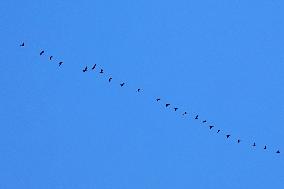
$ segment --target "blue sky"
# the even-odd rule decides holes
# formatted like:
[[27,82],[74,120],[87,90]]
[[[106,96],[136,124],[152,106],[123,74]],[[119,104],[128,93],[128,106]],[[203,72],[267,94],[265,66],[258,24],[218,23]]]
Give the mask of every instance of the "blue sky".
[[[284,55],[283,51],[284,37],[284,3],[280,1],[223,1],[205,0],[197,1],[179,0],[175,1],[161,0],[152,1],[148,0],[62,1],[26,0],[28,1],[4,1],[0,3],[0,34],[1,38],[0,73],[0,188],[11,189],[44,189],[83,188],[87,189],[174,188],[237,188],[280,188],[284,186],[284,127],[284,101]],[[105,74],[101,75],[96,72],[82,72],[83,66],[96,64],[105,70]],[[188,111],[191,115],[185,118],[181,116],[182,111]],[[201,116],[199,121],[191,119],[197,113]],[[119,82],[127,82],[124,88],[119,87]],[[27,44],[23,49],[18,46],[23,41]],[[64,61],[63,67],[58,68],[58,61]],[[38,56],[42,49],[46,50],[44,56]],[[214,129],[208,130],[208,123],[214,125]],[[165,108],[164,103],[171,103],[171,108]],[[155,102],[156,96],[162,99],[160,103]],[[112,84],[107,81],[109,76],[113,77]],[[171,110],[175,106],[180,108],[178,112]],[[207,125],[199,122],[204,119],[208,120]],[[50,55],[55,56],[52,61],[47,60]],[[228,141],[224,134],[232,134]],[[144,90],[140,93],[136,92],[137,87]],[[239,144],[235,143],[238,138],[243,141]],[[251,146],[253,142],[257,142],[255,149]],[[221,133],[216,133],[217,128],[221,128]],[[262,150],[264,145],[268,147],[267,151]],[[278,148],[282,153],[276,154]]]

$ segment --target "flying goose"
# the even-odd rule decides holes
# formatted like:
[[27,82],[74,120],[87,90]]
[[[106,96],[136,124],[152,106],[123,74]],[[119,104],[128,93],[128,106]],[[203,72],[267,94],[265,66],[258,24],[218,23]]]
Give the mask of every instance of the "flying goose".
[[83,70],[83,72],[86,72],[87,70],[87,65]]
[[96,64],[94,64],[92,68],[93,71],[96,67]]

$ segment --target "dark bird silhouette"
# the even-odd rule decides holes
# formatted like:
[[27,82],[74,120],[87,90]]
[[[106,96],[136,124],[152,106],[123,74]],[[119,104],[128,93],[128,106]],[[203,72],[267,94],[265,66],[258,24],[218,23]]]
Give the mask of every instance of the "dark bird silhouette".
[[267,146],[265,144],[264,149],[267,149]]
[[40,55],[43,55],[44,54],[44,50],[43,49],[40,53]]
[[83,72],[86,72],[87,70],[87,65],[83,70]]
[[187,114],[187,112],[185,112],[182,114],[183,116]]
[[232,135],[226,135],[226,138],[228,138]]
[[219,130],[216,132],[219,133],[221,131]]
[[196,115],[195,119],[198,119],[199,115]]
[[279,154],[281,152],[278,150],[275,152]]
[[142,90],[139,88],[138,87],[137,92],[140,92]]
[[25,46],[24,42],[19,46],[24,47]]
[[168,104],[167,102],[166,107],[170,106],[169,102]]
[[256,145],[255,141],[252,146],[255,147]]
[[52,60],[53,56],[51,56],[50,55],[49,60]]
[[126,84],[124,82],[119,85],[122,87]]
[[161,100],[162,99],[158,98],[156,100],[157,102]]
[[111,82],[112,78],[111,76],[108,81]]
[[59,66],[60,66],[64,63],[62,62],[63,61],[59,62]]
[[174,111],[177,111],[178,109],[179,108],[174,108]]
[[242,141],[239,139],[238,138],[237,143],[240,143]]
[[103,73],[103,69],[101,69],[100,71],[101,75]]
[[215,126],[209,126],[209,129],[211,129]]
[[96,67],[96,64],[94,64],[92,68],[93,71]]
[[203,123],[206,123],[208,121],[204,120]]

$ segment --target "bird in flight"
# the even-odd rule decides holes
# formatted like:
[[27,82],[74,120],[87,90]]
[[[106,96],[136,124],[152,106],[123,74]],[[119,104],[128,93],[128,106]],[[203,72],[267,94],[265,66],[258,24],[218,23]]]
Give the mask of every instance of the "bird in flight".
[[219,130],[216,132],[219,133],[221,131]]
[[137,92],[140,92],[142,90],[139,88],[138,87]]
[[19,46],[24,47],[25,46],[24,42]]
[[52,60],[53,56],[51,56],[50,55],[49,60]]
[[170,106],[169,102],[168,104],[167,102],[166,107]]
[[208,120],[204,120],[203,123],[206,123],[207,121]]
[[281,152],[278,150],[275,152],[279,154]]
[[183,116],[187,114],[187,112],[185,112],[182,114]]
[[174,108],[174,111],[177,111],[178,109],[179,108]]
[[264,149],[267,149],[267,146],[265,144]]
[[226,135],[226,138],[228,138],[232,135],[227,134],[229,135]]
[[161,100],[162,99],[158,98],[156,100],[157,102]]
[[93,71],[96,67],[96,64],[94,64],[92,68]]
[[111,76],[108,81],[111,82],[112,78]]
[[240,143],[242,141],[239,139],[238,138],[237,143]]
[[100,71],[101,75],[103,73],[103,69],[101,69]]
[[60,63],[59,61],[59,67],[63,64],[62,60]]
[[198,116],[200,115],[196,115],[195,119],[198,119]]
[[44,50],[43,49],[40,53],[40,55],[43,55],[44,54]]
[[209,126],[209,129],[211,129],[215,126]]
[[255,141],[252,146],[255,147],[256,145]]
[[126,84],[124,82],[119,85],[122,87]]
[[83,72],[86,72],[87,70],[87,65],[83,70]]

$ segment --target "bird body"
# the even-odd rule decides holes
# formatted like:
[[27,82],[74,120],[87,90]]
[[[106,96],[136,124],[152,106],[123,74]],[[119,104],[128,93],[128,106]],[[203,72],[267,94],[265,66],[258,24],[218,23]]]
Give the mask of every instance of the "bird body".
[[59,62],[59,66],[60,66],[64,63],[62,62],[63,61]]
[[177,111],[178,109],[179,108],[174,108],[174,111]]
[[186,112],[185,112],[181,115],[186,115],[188,113]]
[[256,145],[255,141],[252,146],[255,147]]
[[275,152],[279,154],[281,152],[278,150]]
[[267,146],[265,144],[264,149],[267,149]]
[[207,121],[208,120],[204,120],[203,123],[206,123]]
[[157,102],[161,100],[162,99],[158,98],[156,100]]
[[209,129],[211,129],[215,126],[209,126]]
[[24,47],[25,46],[24,42],[19,46]]
[[216,132],[219,133],[221,131],[219,130]]
[[122,87],[126,84],[124,82],[119,85]]
[[168,104],[167,102],[166,107],[170,106],[169,102]]
[[196,115],[195,119],[198,119],[199,115]]
[[44,50],[43,49],[40,53],[40,55],[43,55],[44,54]]
[[240,143],[241,140],[239,139],[238,138],[237,143]]
[[139,88],[138,87],[137,92],[140,92],[142,90]]
[[228,138],[232,135],[227,134],[229,135],[226,135],[226,138]]
[[108,81],[111,82],[112,78],[111,76]]
[[100,71],[101,75],[103,73],[103,69],[101,69]]
[[52,60],[53,56],[51,56],[50,55],[49,60]]

